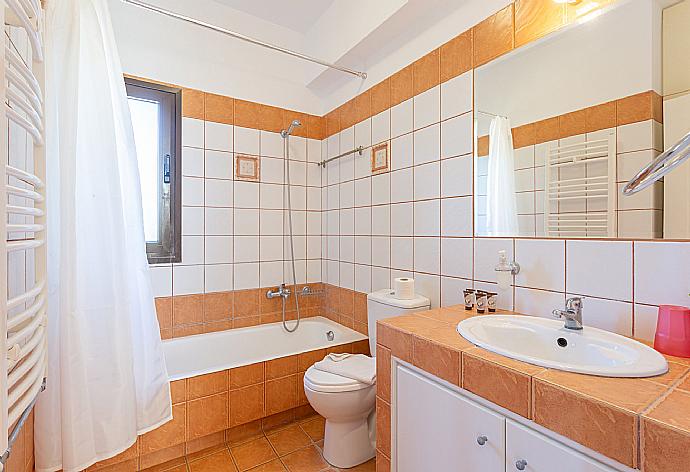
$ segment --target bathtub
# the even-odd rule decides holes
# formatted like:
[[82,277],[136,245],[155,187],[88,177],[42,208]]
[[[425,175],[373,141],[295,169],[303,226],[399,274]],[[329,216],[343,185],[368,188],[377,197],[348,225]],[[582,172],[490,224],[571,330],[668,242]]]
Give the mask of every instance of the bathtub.
[[[163,346],[169,377],[171,381],[202,375],[320,349],[366,340],[366,336],[323,317],[310,317],[302,320],[296,332],[287,333],[280,322],[172,339],[163,341]],[[327,338],[327,334],[331,330],[335,336],[331,342]],[[289,321],[289,326],[293,327],[294,321]]]

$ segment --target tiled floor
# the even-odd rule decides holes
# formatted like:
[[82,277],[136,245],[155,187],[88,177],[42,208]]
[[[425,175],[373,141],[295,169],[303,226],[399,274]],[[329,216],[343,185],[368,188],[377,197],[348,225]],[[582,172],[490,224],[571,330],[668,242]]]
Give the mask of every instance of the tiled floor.
[[375,472],[375,459],[351,469],[340,469],[332,467],[323,459],[322,453],[324,430],[324,419],[318,415],[266,431],[240,444],[219,446],[185,458],[185,463],[176,465],[168,469],[157,469],[169,472],[332,472],[343,470],[355,472]]

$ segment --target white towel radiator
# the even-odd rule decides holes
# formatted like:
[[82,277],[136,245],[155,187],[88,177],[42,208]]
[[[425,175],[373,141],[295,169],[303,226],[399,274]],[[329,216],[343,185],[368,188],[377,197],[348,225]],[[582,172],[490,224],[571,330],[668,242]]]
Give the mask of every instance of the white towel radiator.
[[554,144],[548,149],[545,170],[545,234],[550,237],[614,237],[616,233],[616,205],[617,200],[616,179],[616,133],[612,130],[603,137],[566,145]]
[[[2,130],[1,147],[6,165],[0,166],[1,180],[4,189],[0,193],[5,214],[0,223],[5,237],[0,244],[3,262],[0,272],[0,279],[6,288],[6,296],[0,298],[1,313],[0,322],[2,355],[0,355],[0,428],[0,472],[9,457],[13,443],[34,406],[37,396],[45,387],[47,343],[46,328],[46,263],[44,113],[43,10],[39,0],[4,0],[5,4],[0,14],[5,25],[5,46],[2,51],[2,66],[0,70],[3,79],[4,111],[0,116]],[[14,141],[26,140],[22,156],[11,155],[17,151]]]

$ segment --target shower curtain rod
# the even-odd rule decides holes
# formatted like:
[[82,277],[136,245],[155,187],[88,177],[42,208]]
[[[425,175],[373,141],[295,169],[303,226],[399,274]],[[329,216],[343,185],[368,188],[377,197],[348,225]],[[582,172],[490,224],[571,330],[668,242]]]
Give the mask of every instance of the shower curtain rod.
[[298,58],[359,77],[363,79],[367,78],[366,72],[357,71],[330,63],[295,51],[268,43],[236,32],[217,26],[165,9],[137,0],[122,0],[126,3],[177,19],[218,32],[222,33],[237,39]]

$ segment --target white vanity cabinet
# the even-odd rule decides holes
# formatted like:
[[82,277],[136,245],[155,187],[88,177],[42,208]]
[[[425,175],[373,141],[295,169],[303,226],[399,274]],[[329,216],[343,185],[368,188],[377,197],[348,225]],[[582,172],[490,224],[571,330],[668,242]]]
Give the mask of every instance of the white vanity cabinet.
[[564,445],[512,420],[506,420],[506,472],[523,470],[533,472],[545,472],[549,471],[568,472],[613,472],[614,470]]
[[432,380],[403,367],[398,367],[396,409],[397,415],[396,438],[397,472],[446,471],[464,471],[503,472],[505,468],[505,418],[467,399]]
[[394,389],[392,437],[393,457],[391,470],[398,472],[420,472],[424,471],[447,472],[614,472],[628,468],[614,469],[505,415],[491,409],[490,405],[484,406],[471,399],[460,390],[455,390],[433,377],[402,365],[396,365]]

